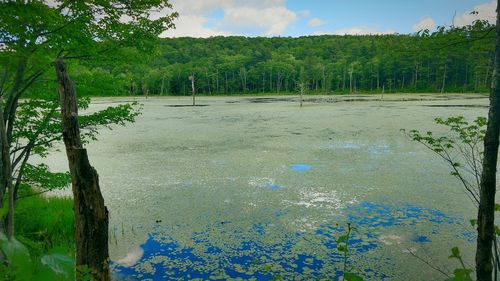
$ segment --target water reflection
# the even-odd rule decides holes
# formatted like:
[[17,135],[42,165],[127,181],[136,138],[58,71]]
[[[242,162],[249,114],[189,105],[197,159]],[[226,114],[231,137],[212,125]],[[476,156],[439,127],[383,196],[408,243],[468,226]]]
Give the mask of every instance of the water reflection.
[[[169,235],[169,228],[158,224],[138,250],[134,249],[126,258],[117,261],[114,265],[114,275],[121,280],[190,280],[194,279],[207,280],[237,279],[270,280],[279,276],[287,280],[329,279],[337,280],[342,274],[341,270],[343,258],[341,253],[337,251],[337,237],[346,233],[346,227],[340,224],[336,225],[325,224],[313,231],[303,232],[287,232],[280,229],[279,236],[273,239],[267,239],[275,233],[274,224],[254,224],[246,229],[234,226],[229,222],[218,222],[207,226],[205,231],[194,233],[191,238],[193,242],[192,246],[184,246]],[[428,209],[413,205],[397,207],[366,201],[345,208],[348,220],[353,225],[354,230],[349,240],[349,248],[350,256],[362,257],[382,244],[387,245],[406,243],[415,245],[427,243],[440,234],[438,226],[459,224],[464,220],[434,209]],[[348,263],[367,279],[382,280],[391,276],[380,267],[380,260],[357,258],[355,264]],[[424,222],[431,223],[433,231],[429,233],[405,233],[401,227],[412,226],[412,231],[416,231],[414,226]],[[218,236],[213,234],[222,231],[230,232],[231,241],[215,241]],[[395,234],[380,234],[382,229],[394,230]],[[463,232],[460,236],[465,242],[469,233]],[[137,262],[130,264],[135,256]]]

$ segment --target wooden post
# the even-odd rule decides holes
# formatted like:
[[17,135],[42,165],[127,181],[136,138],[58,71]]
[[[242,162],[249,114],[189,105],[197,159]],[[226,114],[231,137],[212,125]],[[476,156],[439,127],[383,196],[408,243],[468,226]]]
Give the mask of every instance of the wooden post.
[[195,89],[194,78],[194,74],[190,76],[189,77],[190,82],[191,80],[192,92],[192,105],[195,106]]
[[100,189],[98,175],[95,169],[90,165],[86,150],[82,145],[79,128],[76,93],[73,82],[69,79],[66,65],[62,58],[57,58],[54,63],[57,76],[63,136],[71,176],[74,201],[75,231],[76,255],[75,259],[76,267],[76,281],[87,280],[90,276],[92,280],[110,281],[108,243],[108,211],[105,205]]

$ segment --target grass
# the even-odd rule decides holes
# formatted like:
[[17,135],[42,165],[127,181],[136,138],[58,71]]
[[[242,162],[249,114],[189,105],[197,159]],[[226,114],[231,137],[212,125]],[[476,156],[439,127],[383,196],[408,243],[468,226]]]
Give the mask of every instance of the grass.
[[32,256],[41,256],[50,249],[58,247],[62,247],[67,248],[69,252],[73,251],[74,239],[73,201],[71,198],[34,196],[18,200],[15,212],[15,235],[18,240],[28,247]]
[[32,196],[19,199],[16,203],[14,228],[15,226],[15,239],[8,241],[5,236],[0,234],[0,247],[8,260],[8,264],[0,263],[0,280],[28,280],[32,281],[59,280],[72,280],[74,273],[74,233],[73,202],[72,198]]

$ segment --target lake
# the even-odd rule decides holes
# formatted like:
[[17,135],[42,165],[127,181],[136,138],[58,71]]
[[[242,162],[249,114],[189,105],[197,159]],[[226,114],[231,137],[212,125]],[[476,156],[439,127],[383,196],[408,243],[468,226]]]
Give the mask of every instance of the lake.
[[[402,133],[401,128],[446,132],[445,128],[434,124],[433,118],[461,115],[470,119],[487,114],[488,99],[482,95],[386,95],[382,101],[379,96],[307,96],[304,107],[300,108],[296,97],[199,97],[196,103],[202,106],[190,107],[190,97],[176,97],[141,99],[143,113],[134,124],[103,131],[98,141],[88,145],[89,157],[99,174],[103,194],[110,213],[110,251],[115,279],[121,280],[249,279],[258,280],[338,280],[343,268],[343,254],[337,250],[337,237],[347,234],[348,222],[353,228],[348,244],[348,269],[370,280],[442,280],[446,277],[414,257],[412,253],[449,273],[459,264],[448,258],[452,247],[459,246],[466,262],[472,267],[474,263],[475,231],[468,221],[476,216],[475,208],[458,180],[449,175],[450,168],[434,154]],[[46,159],[55,170],[65,170],[67,165],[63,154],[56,153]],[[91,110],[100,109],[126,99],[94,99]]]

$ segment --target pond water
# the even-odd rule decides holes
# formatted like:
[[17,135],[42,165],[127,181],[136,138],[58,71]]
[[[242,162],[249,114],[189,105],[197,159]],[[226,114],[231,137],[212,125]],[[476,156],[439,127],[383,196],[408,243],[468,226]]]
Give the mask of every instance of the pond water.
[[[459,246],[467,263],[472,265],[474,257],[474,230],[468,221],[475,216],[475,209],[459,182],[449,175],[449,168],[432,153],[400,132],[400,128],[441,131],[445,129],[433,124],[434,117],[460,115],[470,118],[486,115],[488,100],[483,96],[432,97],[414,95],[394,97],[381,101],[366,97],[309,97],[302,109],[293,97],[203,97],[198,99],[199,107],[187,107],[190,98],[160,98],[143,100],[143,113],[134,124],[102,132],[99,141],[88,145],[90,158],[100,175],[101,186],[110,214],[110,248],[114,277],[118,280],[134,280],[239,279],[268,280],[281,277],[285,280],[338,280],[343,271],[343,256],[337,249],[337,237],[346,234],[348,222],[354,228],[349,241],[348,269],[370,280],[441,280],[445,277],[411,255],[410,251],[445,271],[450,271],[459,265],[448,258],[452,247]],[[47,159],[55,169],[66,169],[65,155],[55,153]],[[91,108],[98,109],[123,100],[96,99]]]

